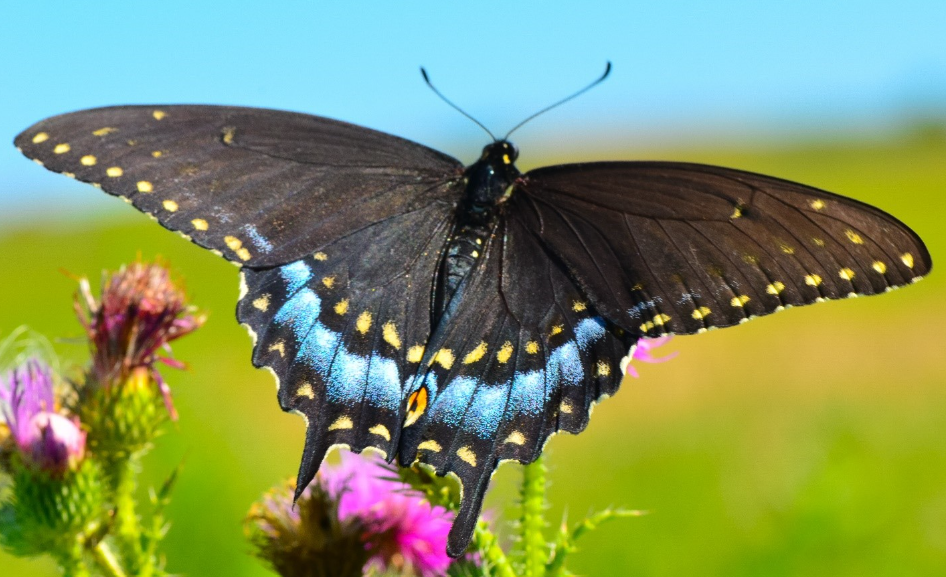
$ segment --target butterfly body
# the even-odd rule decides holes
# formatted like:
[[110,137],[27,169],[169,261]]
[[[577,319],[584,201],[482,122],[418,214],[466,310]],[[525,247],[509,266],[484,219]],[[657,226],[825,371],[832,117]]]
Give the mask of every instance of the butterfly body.
[[449,540],[449,553],[461,556],[471,538],[490,477],[501,460],[533,461],[553,432],[584,430],[593,404],[617,392],[623,373],[621,360],[640,338],[704,332],[795,306],[850,296],[882,293],[925,276],[932,265],[925,245],[907,226],[877,208],[812,187],[732,169],[674,162],[602,162],[545,167],[522,174],[515,168],[516,148],[498,139],[469,168],[437,151],[387,134],[320,117],[271,110],[207,106],[122,106],[74,112],[44,120],[20,134],[14,144],[35,161],[121,197],[169,228],[241,266],[242,291],[236,315],[254,337],[253,363],[275,373],[280,407],[306,417],[306,443],[298,478],[298,492],[310,482],[330,447],[372,448],[405,466],[418,461],[459,478],[464,496]]
[[506,141],[497,141],[485,147],[479,160],[464,171],[464,193],[456,208],[453,227],[446,245],[437,280],[432,308],[434,326],[442,321],[447,306],[480,257],[485,241],[492,235],[500,218],[503,204],[508,198],[511,186],[521,174],[513,164],[519,153],[512,144]]

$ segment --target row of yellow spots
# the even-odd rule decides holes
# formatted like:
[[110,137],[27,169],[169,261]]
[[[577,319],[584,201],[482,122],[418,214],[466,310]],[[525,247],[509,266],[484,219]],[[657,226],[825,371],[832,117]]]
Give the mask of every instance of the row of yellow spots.
[[[327,431],[344,430],[353,429],[354,424],[351,418],[345,415],[339,417],[327,427]],[[391,435],[389,429],[384,425],[379,423],[369,428],[368,432],[383,438],[387,441],[391,441]]]
[[662,313],[654,316],[651,320],[647,321],[640,325],[641,332],[647,332],[657,327],[661,327],[668,323],[672,318],[668,315]]
[[252,256],[248,250],[244,247],[241,240],[233,236],[227,236],[223,238],[225,243],[242,261],[248,261]]
[[[477,457],[471,448],[467,446],[463,446],[456,451],[456,455],[462,460],[473,467],[477,466]],[[511,432],[504,440],[503,443],[523,446],[526,442],[526,436],[520,431],[516,430]],[[443,450],[442,446],[435,440],[422,441],[418,446],[418,450],[428,451],[434,453],[438,453]]]
[[[463,446],[456,451],[456,455],[463,461],[473,467],[477,467],[477,458],[473,450],[467,446]],[[428,440],[418,444],[418,450],[423,450],[438,453],[442,451],[441,445],[436,440]]]

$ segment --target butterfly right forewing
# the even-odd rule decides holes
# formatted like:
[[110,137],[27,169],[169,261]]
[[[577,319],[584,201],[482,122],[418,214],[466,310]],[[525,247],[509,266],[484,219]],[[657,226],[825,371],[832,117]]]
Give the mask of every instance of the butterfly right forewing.
[[824,191],[783,180],[735,170],[694,164],[659,162],[617,162],[555,166],[527,173],[514,188],[512,218],[520,218],[561,261],[603,315],[627,330],[649,337],[667,333],[688,334],[731,325],[791,306],[850,296],[876,294],[911,282],[928,273],[932,260],[919,237],[895,218],[874,207]]

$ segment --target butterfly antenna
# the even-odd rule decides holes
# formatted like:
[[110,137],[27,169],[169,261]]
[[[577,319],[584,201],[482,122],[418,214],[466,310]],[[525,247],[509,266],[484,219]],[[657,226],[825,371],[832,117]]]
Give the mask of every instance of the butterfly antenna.
[[466,117],[472,121],[481,128],[495,141],[497,140],[493,133],[480,122],[444,96],[437,88],[433,86],[425,69],[422,66],[420,69],[424,80],[430,89],[445,102]]
[[593,88],[603,81],[609,76],[612,66],[610,61],[608,61],[604,72],[601,76],[585,87],[571,95],[546,107],[531,115],[507,132],[503,139],[506,140],[514,132],[528,122],[542,114],[559,106],[579,96]]

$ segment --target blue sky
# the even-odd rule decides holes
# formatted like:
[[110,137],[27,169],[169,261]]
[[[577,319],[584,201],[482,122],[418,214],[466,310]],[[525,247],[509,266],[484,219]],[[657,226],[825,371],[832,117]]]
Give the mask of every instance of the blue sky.
[[501,133],[530,113],[582,86],[601,72],[607,59],[615,63],[613,75],[605,84],[516,133],[526,164],[529,150],[584,146],[598,138],[642,149],[651,140],[684,140],[691,135],[779,133],[812,130],[829,132],[894,126],[910,115],[946,113],[946,2],[935,0],[891,2],[860,1],[768,3],[758,2],[469,2],[443,1],[369,2],[126,2],[5,2],[0,15],[0,211],[29,207],[55,213],[103,204],[90,188],[44,171],[20,156],[9,143],[20,130],[47,116],[81,108],[124,103],[216,103],[291,109],[347,120],[417,140],[469,161],[487,141],[482,131],[443,104],[423,85],[417,68],[424,64],[440,89],[495,131]]

